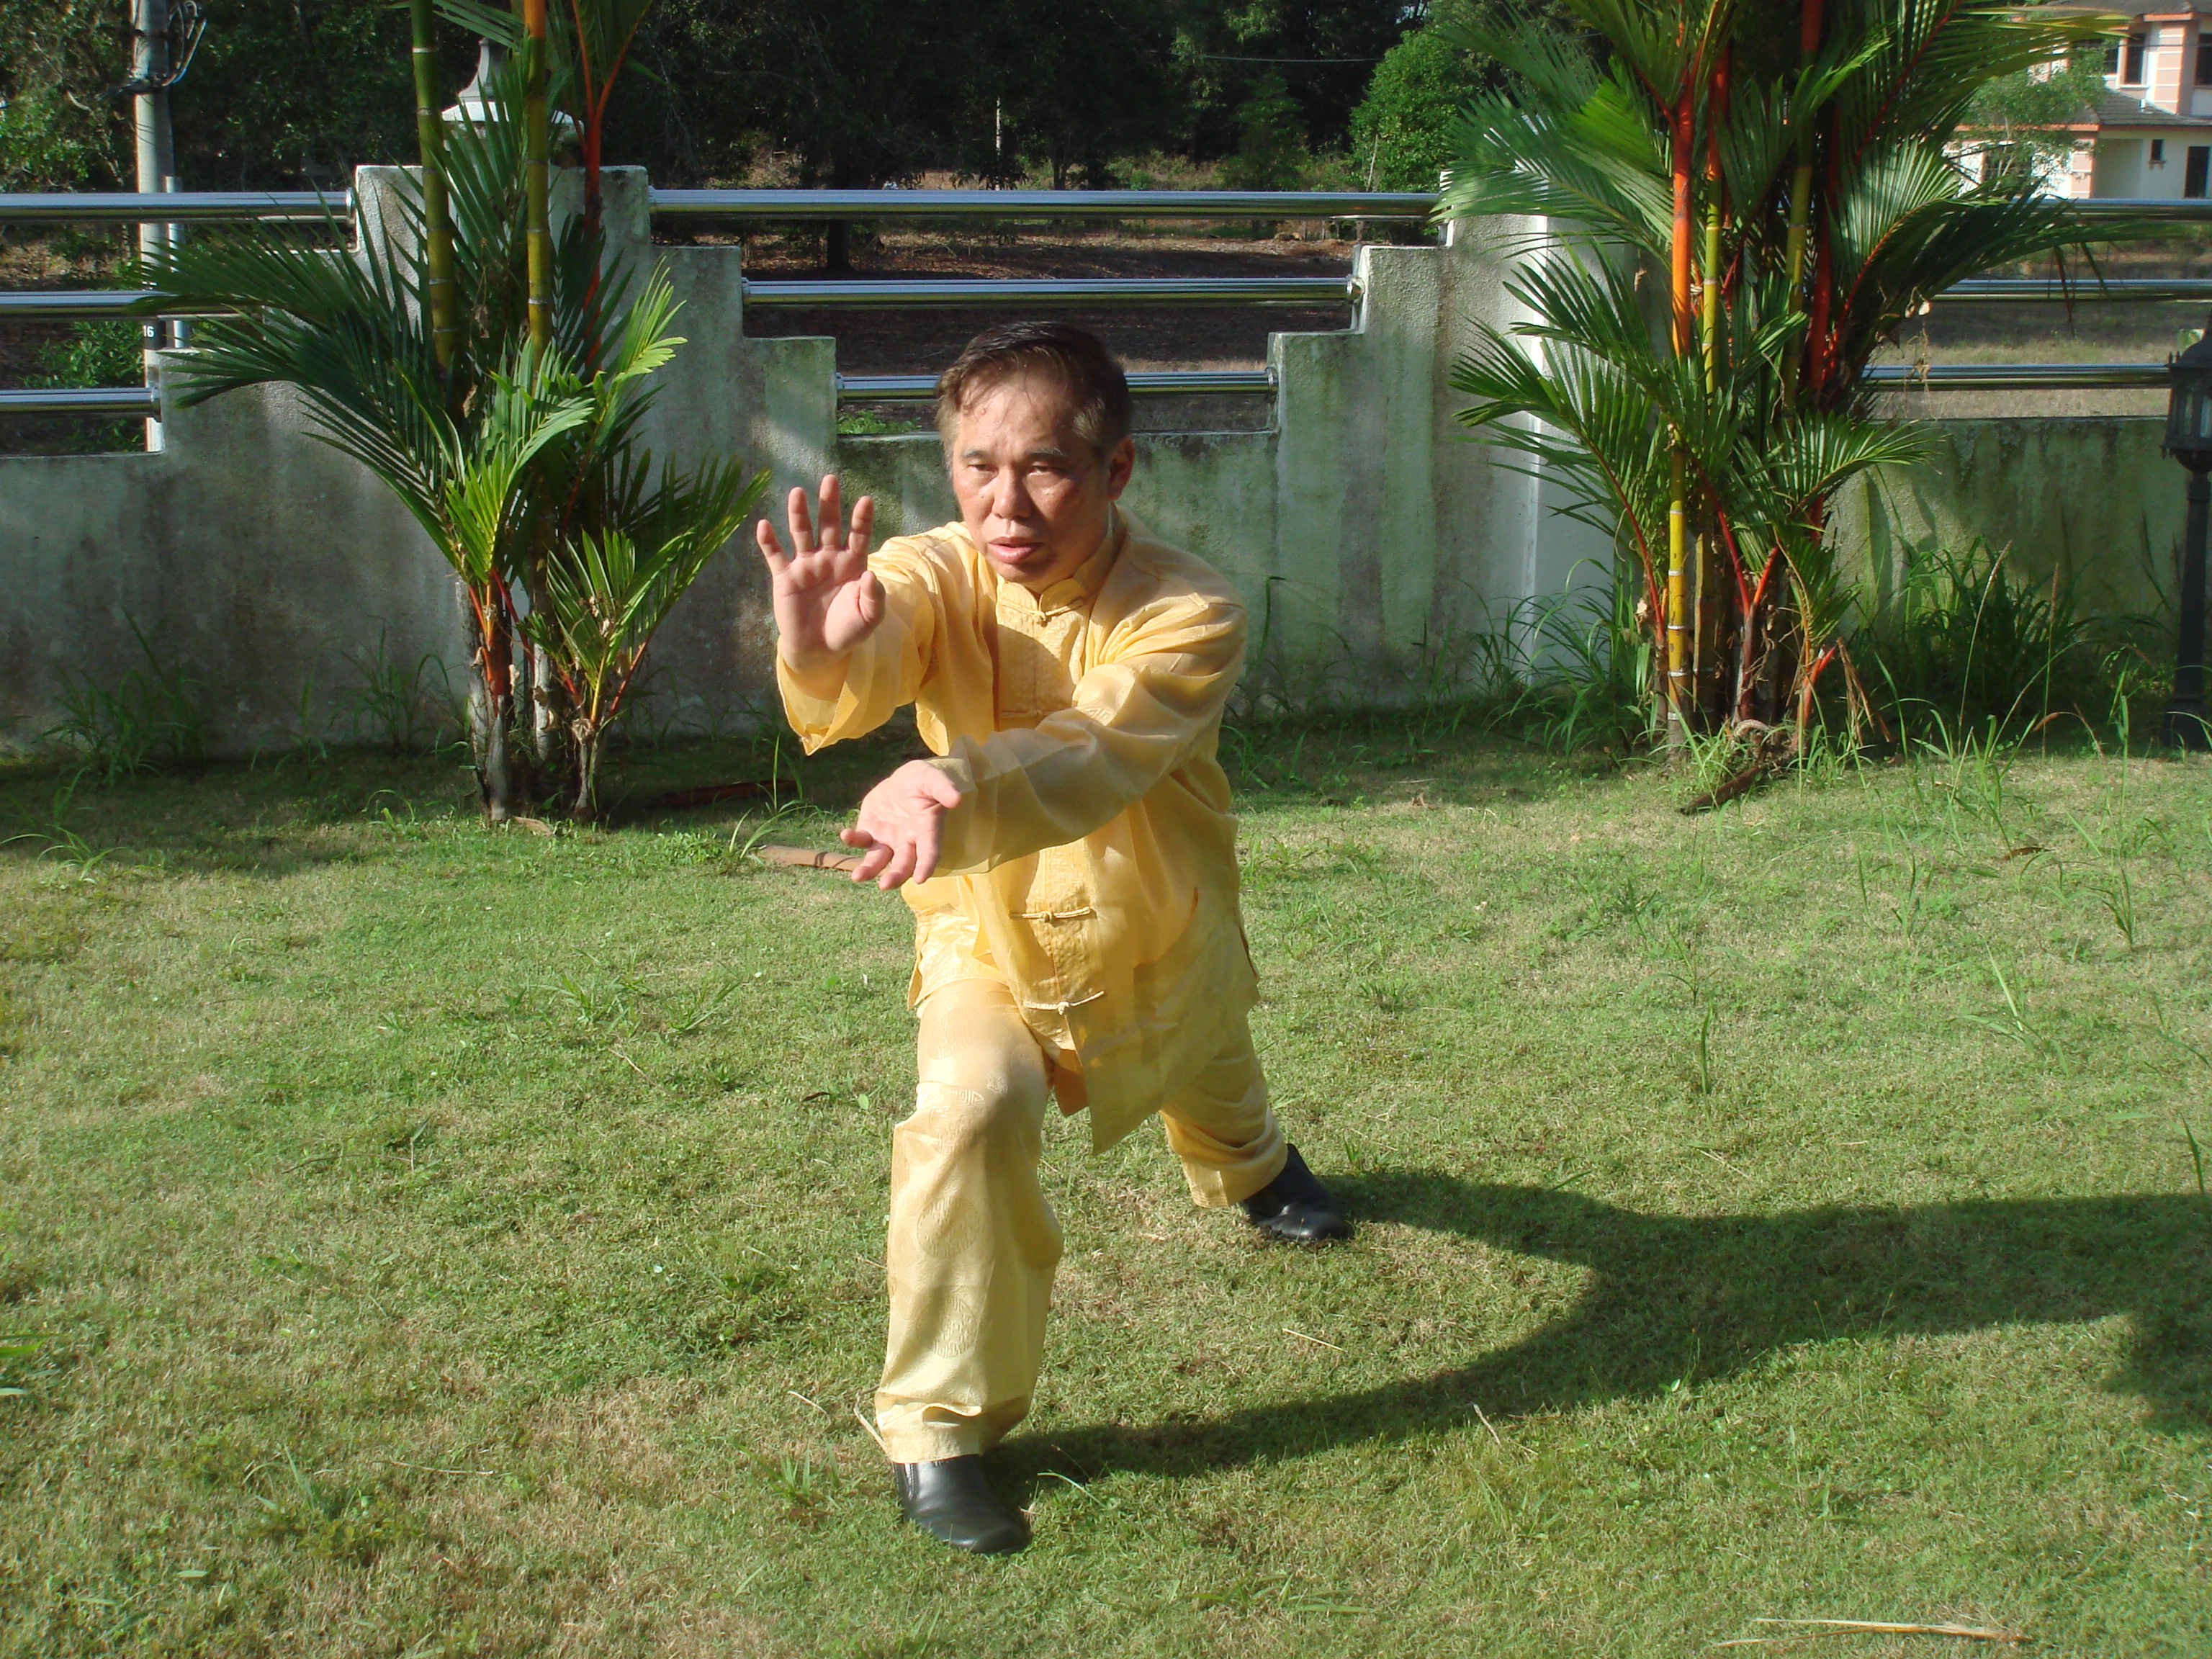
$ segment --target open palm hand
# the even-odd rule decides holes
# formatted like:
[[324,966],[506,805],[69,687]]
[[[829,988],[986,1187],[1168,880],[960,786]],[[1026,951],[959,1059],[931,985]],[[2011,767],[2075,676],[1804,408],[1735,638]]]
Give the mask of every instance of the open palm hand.
[[854,504],[848,528],[842,519],[839,479],[831,474],[823,479],[819,494],[818,534],[805,491],[794,487],[788,495],[787,516],[793,549],[787,552],[766,517],[758,521],[755,538],[770,571],[780,653],[789,665],[803,672],[830,665],[843,659],[880,624],[886,611],[882,586],[866,567],[874,512],[872,499],[864,495]]

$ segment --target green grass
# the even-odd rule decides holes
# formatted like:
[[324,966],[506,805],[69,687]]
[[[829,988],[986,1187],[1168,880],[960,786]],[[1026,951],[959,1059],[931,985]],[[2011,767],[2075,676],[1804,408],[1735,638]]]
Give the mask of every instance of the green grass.
[[[1316,1255],[1262,1249],[1232,1214],[1194,1212],[1156,1133],[1092,1159],[1075,1123],[1050,1136],[1047,1176],[1069,1241],[1040,1410],[997,1460],[1038,1534],[1020,1558],[958,1559],[897,1524],[877,1452],[854,1417],[880,1358],[880,1241],[889,1131],[911,1087],[905,909],[893,898],[733,857],[751,831],[728,806],[559,838],[480,828],[452,766],[348,756],[80,787],[21,769],[1,781],[0,953],[0,1652],[27,1655],[1688,1655],[1790,1616],[1960,1621],[2026,1631],[2043,1655],[2203,1655],[2212,1630],[2212,1215],[2190,1146],[2212,1145],[2212,767],[2096,756],[1932,757],[1780,786],[1704,819],[1678,816],[1682,780],[1376,729],[1260,732],[1239,744],[1250,933],[1267,994],[1255,1025],[1291,1132],[1364,1223],[1352,1245]],[[736,746],[646,756],[640,788],[745,775],[761,762]],[[1939,1639],[1835,1635],[1769,1649],[1851,1656],[1967,1650]],[[835,810],[895,748],[814,763],[808,789]],[[776,836],[826,842],[829,819],[797,817]]]

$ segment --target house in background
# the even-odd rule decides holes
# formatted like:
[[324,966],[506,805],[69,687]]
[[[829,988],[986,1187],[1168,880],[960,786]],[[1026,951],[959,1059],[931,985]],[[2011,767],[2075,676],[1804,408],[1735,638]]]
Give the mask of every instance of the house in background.
[[2067,196],[2181,198],[2212,196],[2212,10],[2172,9],[2155,0],[2118,0],[2096,9],[2128,15],[2134,21],[2124,39],[2108,43],[2105,67],[2106,94],[2069,125],[2075,141],[2066,166],[2051,170],[2050,185]]

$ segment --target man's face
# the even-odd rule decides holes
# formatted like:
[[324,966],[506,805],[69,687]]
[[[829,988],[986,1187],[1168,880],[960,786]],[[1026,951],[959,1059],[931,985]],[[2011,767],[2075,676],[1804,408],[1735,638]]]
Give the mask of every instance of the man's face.
[[970,398],[959,414],[950,456],[951,482],[965,526],[1000,576],[1037,592],[1072,574],[1100,547],[1108,532],[1111,503],[1121,495],[1133,470],[1133,444],[1125,437],[1109,455],[1101,457],[1076,433],[1072,400],[1048,376],[1023,375],[1010,378]]

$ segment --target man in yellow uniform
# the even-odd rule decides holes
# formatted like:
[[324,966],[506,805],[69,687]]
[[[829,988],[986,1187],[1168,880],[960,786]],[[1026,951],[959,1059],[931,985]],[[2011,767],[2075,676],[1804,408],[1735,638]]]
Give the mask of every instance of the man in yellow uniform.
[[1028,1526],[985,1480],[980,1457],[1028,1413],[1061,1237],[1037,1176],[1047,1100],[1089,1112],[1094,1147],[1103,1151],[1158,1111],[1199,1205],[1237,1205],[1268,1235],[1314,1243],[1349,1232],[1337,1205],[1276,1127],[1246,1021],[1255,983],[1241,926],[1229,787],[1216,757],[1221,714],[1243,663],[1247,616],[1231,586],[1197,558],[1141,534],[1115,505],[1134,465],[1127,379],[1096,337],[1066,325],[1021,323],[979,335],[939,380],[939,421],[961,520],[869,550],[873,504],[864,497],[844,525],[836,477],[823,480],[818,532],[804,491],[791,492],[788,552],[765,520],[757,537],[772,575],[783,705],[808,750],[872,730],[909,702],[933,758],[904,764],[868,793],[843,840],[863,853],[854,879],[903,888],[917,918],[918,1105],[895,1132],[886,1262],[891,1311],[876,1420],[907,1516],[945,1542],[981,1553],[1021,1548]]

